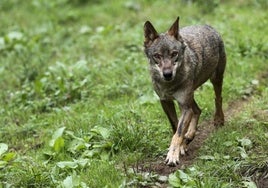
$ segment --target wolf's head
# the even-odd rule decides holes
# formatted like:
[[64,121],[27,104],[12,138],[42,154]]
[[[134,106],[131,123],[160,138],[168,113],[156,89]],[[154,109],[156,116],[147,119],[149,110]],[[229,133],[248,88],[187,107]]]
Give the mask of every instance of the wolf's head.
[[149,60],[151,73],[154,79],[160,79],[167,82],[171,81],[175,78],[177,71],[180,67],[182,63],[185,45],[179,33],[179,16],[174,23],[166,33],[158,34],[154,27],[149,21],[145,22],[144,26],[144,30],[145,42],[144,40],[145,53]]

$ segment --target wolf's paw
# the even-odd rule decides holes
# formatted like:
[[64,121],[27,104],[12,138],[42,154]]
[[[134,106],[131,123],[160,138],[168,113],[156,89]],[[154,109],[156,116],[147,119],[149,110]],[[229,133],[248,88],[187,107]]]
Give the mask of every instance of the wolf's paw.
[[186,143],[182,143],[184,144],[180,146],[180,153],[182,156],[186,154],[187,150],[187,144]]
[[224,124],[224,115],[221,109],[220,111],[215,113],[214,118],[214,126],[217,128],[222,127]]
[[180,147],[170,147],[165,161],[168,166],[175,166],[179,164],[179,163]]
[[224,124],[224,118],[222,117],[215,117],[214,120],[214,126],[217,128],[222,127]]
[[187,145],[193,140],[195,136],[196,130],[188,130],[188,131],[184,136],[185,141],[184,139],[185,144],[187,144]]
[[185,145],[181,145],[181,146],[174,147],[170,147],[170,148],[165,161],[168,166],[175,166],[179,164],[179,159],[180,155],[186,155],[184,154],[188,151],[187,150]]

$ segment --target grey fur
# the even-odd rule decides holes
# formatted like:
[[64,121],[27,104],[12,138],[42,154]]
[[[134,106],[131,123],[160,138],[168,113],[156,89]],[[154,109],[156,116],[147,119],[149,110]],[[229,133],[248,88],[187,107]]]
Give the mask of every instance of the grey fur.
[[[222,109],[222,97],[221,97],[223,78],[226,62],[226,56],[223,42],[217,31],[208,25],[200,26],[190,26],[179,29],[179,17],[166,33],[158,34],[151,23],[147,21],[144,26],[144,30],[145,42],[144,40],[145,53],[148,59],[153,86],[160,99],[163,108],[173,128],[174,134],[166,161],[168,165],[176,165],[179,161],[179,154],[185,154],[186,146],[194,137],[198,121],[201,111],[194,99],[194,91],[205,82],[210,79],[214,87],[216,97],[215,102],[216,111],[214,118],[214,125],[219,126],[224,124],[224,117]],[[178,121],[173,100],[177,101],[182,112]]]

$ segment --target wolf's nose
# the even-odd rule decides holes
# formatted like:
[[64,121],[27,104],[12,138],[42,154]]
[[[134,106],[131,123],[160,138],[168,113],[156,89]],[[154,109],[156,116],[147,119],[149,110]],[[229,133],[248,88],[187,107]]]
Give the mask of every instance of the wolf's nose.
[[171,80],[172,78],[172,71],[168,70],[164,71],[163,70],[163,75],[166,81],[167,80]]

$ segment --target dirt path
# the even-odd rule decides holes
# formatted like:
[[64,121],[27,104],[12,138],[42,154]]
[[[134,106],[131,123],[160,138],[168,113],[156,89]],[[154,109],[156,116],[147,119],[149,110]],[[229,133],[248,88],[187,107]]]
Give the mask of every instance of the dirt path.
[[[142,171],[144,171],[156,173],[163,176],[167,176],[171,173],[175,172],[178,169],[182,169],[192,164],[197,156],[198,151],[201,146],[202,148],[202,146],[204,142],[215,129],[214,125],[213,124],[213,120],[206,120],[208,121],[203,121],[199,123],[198,128],[198,130],[194,139],[189,145],[188,147],[188,151],[186,155],[181,157],[180,161],[180,165],[179,165],[175,167],[171,167],[167,166],[164,162],[165,160],[164,156],[157,158],[153,161],[143,163],[142,165],[140,164],[139,166],[148,166],[146,167],[142,167]],[[232,118],[236,116],[250,100],[250,97],[246,99],[241,99],[230,103],[227,110],[225,110],[225,121],[227,122]]]

